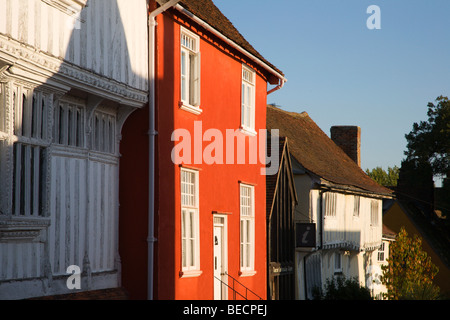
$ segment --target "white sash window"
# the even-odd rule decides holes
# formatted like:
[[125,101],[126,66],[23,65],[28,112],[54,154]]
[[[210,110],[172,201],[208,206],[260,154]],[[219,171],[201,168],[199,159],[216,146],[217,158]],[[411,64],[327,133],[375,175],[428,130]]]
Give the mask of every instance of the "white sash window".
[[254,196],[254,187],[250,185],[240,184],[240,267],[242,275],[254,271],[255,249],[255,226],[254,209],[255,205]]
[[181,51],[180,53],[181,57],[180,66],[181,80],[180,78],[181,86],[181,100],[182,104],[181,108],[192,113],[197,114],[201,113],[200,104],[200,64],[199,37],[195,34],[181,27]]
[[242,70],[242,78],[241,101],[241,128],[246,131],[250,133],[255,133],[255,72],[251,69],[243,65]]
[[182,255],[182,268],[183,276],[196,276],[200,274],[200,269],[199,234],[199,214],[198,183],[198,171],[182,168],[181,171],[181,233]]
[[386,261],[385,260],[385,242],[382,242],[378,250],[377,255],[377,261],[382,262]]

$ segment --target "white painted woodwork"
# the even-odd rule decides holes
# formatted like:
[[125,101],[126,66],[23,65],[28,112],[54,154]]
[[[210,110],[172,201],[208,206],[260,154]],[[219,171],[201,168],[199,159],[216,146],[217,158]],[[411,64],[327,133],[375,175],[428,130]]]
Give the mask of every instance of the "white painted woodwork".
[[78,14],[74,14],[71,10],[64,11],[41,0],[0,0],[0,34],[15,40],[29,48],[39,50],[44,54],[58,59],[60,64],[64,61],[94,73],[120,82],[140,90],[147,90],[147,83],[148,61],[147,56],[148,44],[147,39],[146,0],[89,0],[86,7]]
[[93,161],[88,159],[59,156],[53,156],[52,161],[52,185],[50,200],[50,213],[52,222],[49,229],[50,261],[53,268],[53,274],[65,274],[67,266],[74,264],[82,266],[86,251],[90,259],[91,272],[113,270],[115,261],[117,236],[116,232],[118,220],[117,214],[118,200],[117,188],[118,166],[107,162]]
[[[366,285],[367,279],[372,279],[375,275],[375,268],[370,267],[378,265],[376,260],[377,250],[382,242],[382,200],[371,195],[347,190],[322,191],[313,187],[317,181],[304,174],[299,174],[294,177],[299,204],[295,209],[295,221],[300,222],[311,222],[316,223],[316,247],[309,251],[297,250],[296,255],[297,274],[296,293],[298,299],[312,299],[312,286],[316,285],[324,287],[326,280],[338,274],[342,274],[349,278],[356,277],[362,285]],[[341,255],[341,268],[336,270],[335,265],[336,253]],[[371,207],[374,202],[378,204],[376,212],[377,219],[371,217]],[[328,198],[331,194],[335,199],[331,213],[328,208]],[[355,213],[355,197],[359,197],[360,201]],[[378,287],[372,294],[379,294],[383,289]],[[376,226],[371,223],[377,220]],[[307,286],[305,290],[305,278]]]
[[[119,147],[122,125],[132,111],[143,106],[148,100],[147,78],[148,64],[147,13],[146,0],[0,0],[0,299],[20,299],[37,296],[72,292],[66,287],[67,267],[78,264],[82,271],[82,291],[115,287],[120,284],[120,258],[118,254],[118,233]],[[43,160],[28,160],[36,149],[43,152]],[[26,154],[23,160],[13,153],[15,145]],[[36,199],[39,194],[45,194],[41,205]],[[76,89],[77,96],[72,95],[71,89]],[[45,105],[44,109],[36,109],[35,106]]]
[[[356,250],[372,250],[381,244],[382,226],[382,219],[381,215],[382,205],[382,200],[363,196],[359,196],[360,200],[359,215],[355,217],[353,213],[354,207],[354,198],[357,194],[335,192],[336,196],[336,215],[331,217],[322,215],[321,210],[324,210],[326,204],[325,197],[321,198],[319,190],[305,188],[306,184],[296,180],[296,187],[298,191],[298,196],[305,201],[296,208],[296,221],[309,222],[310,219],[317,224],[316,232],[317,246],[322,239],[324,248],[340,248]],[[370,219],[371,201],[378,201],[378,225],[372,225]],[[304,179],[296,177],[297,180]]]
[[[44,254],[44,243],[24,242],[9,242],[9,243],[0,243],[0,281],[7,279],[16,279],[40,277],[43,273],[42,263]],[[1,283],[0,286],[0,296],[4,296],[2,294]]]
[[[360,200],[359,215],[354,217],[354,199],[355,195],[349,194],[335,193],[336,197],[336,215],[332,217],[323,216],[323,247],[333,248],[340,247],[345,249],[360,250],[372,250],[381,244],[381,214],[382,200],[359,196]],[[371,205],[372,201],[378,202],[378,224],[372,225],[370,220],[371,214]],[[325,200],[322,198],[324,208],[326,205]]]
[[[15,129],[26,136],[12,135],[3,140],[0,151],[2,184],[0,195],[0,298],[11,298],[11,291],[19,298],[31,297],[28,284],[38,279],[43,282],[44,292],[37,291],[33,294],[43,295],[47,289],[56,294],[67,293],[67,289],[63,286],[57,289],[51,285],[53,276],[67,278],[66,268],[71,265],[78,265],[85,272],[97,275],[109,271],[108,283],[103,276],[101,283],[87,283],[83,289],[93,289],[99,286],[110,287],[117,286],[120,277],[118,259],[118,170],[119,158],[118,149],[120,127],[126,112],[110,106],[102,106],[102,100],[98,100],[92,113],[87,112],[89,103],[78,98],[66,96],[54,102],[50,94],[47,98],[46,112],[42,116],[42,122],[55,124],[52,131],[51,126],[42,132],[36,131],[44,140],[30,139],[23,130]],[[15,203],[26,202],[25,210],[14,210],[13,195],[23,193],[17,185],[17,179],[29,186],[36,185],[29,182],[36,180],[36,174],[30,174],[33,162],[21,162],[19,157],[13,151],[16,144],[28,146],[42,146],[45,151],[45,165],[46,177],[38,191],[46,194],[46,200],[42,210],[35,214],[37,208],[31,208],[29,197],[31,193],[30,188],[26,188],[25,200],[16,198]],[[13,116],[14,105],[21,107],[26,104],[24,99],[11,103],[14,99],[10,95],[6,107],[7,111],[6,131],[12,133],[16,127],[23,129],[22,121]],[[43,97],[42,89],[29,86],[30,96]],[[15,173],[18,167],[24,168],[26,178],[17,178]],[[79,143],[75,143],[74,134],[80,130]],[[4,87],[19,88],[13,81]],[[61,106],[73,113],[67,112],[61,117]],[[18,150],[30,150],[27,146]],[[1,101],[6,90],[2,90]]]

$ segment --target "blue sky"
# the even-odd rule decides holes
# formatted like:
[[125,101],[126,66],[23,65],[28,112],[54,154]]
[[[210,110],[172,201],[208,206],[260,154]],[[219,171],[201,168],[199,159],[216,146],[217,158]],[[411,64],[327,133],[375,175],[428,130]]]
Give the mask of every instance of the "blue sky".
[[[254,47],[268,60],[284,72],[288,81],[282,89],[268,96],[268,103],[276,103],[285,110],[297,112],[306,111],[325,133],[329,135],[331,125],[357,125],[362,128],[361,165],[364,170],[368,168],[400,166],[406,149],[405,135],[411,131],[413,123],[427,119],[427,104],[434,101],[439,95],[450,96],[450,0],[392,0],[388,1],[376,0],[213,0],[216,5]],[[371,15],[366,12],[369,5],[377,5],[381,12],[381,29],[368,30],[366,22]]]

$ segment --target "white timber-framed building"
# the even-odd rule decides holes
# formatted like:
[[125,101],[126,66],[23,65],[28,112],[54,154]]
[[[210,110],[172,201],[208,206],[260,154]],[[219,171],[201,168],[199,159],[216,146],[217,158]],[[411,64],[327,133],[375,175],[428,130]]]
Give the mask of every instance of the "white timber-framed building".
[[267,109],[267,129],[279,129],[280,136],[289,138],[291,159],[298,201],[295,211],[294,218],[296,225],[296,299],[305,300],[314,299],[317,289],[324,290],[327,281],[335,277],[355,278],[363,286],[368,287],[374,297],[379,296],[383,288],[378,286],[380,273],[380,262],[377,258],[383,242],[382,200],[392,198],[392,191],[374,182],[360,167],[360,128],[355,126],[336,126],[331,128],[331,137],[327,136],[309,116],[306,112],[300,113],[288,112],[270,104]]
[[80,291],[119,287],[121,262],[118,249],[119,171],[121,129],[128,116],[136,109],[144,107],[148,101],[148,57],[147,0],[0,0],[0,299],[21,299],[74,292],[67,287],[68,267],[77,265],[81,273]]

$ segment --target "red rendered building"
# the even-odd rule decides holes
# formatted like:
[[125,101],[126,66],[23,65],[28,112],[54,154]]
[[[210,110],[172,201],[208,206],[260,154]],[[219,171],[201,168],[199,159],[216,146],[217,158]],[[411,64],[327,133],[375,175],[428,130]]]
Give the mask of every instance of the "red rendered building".
[[[150,107],[134,112],[124,125],[121,145],[119,243],[122,272],[122,285],[134,299],[154,298],[159,299],[267,299],[266,220],[266,191],[265,162],[260,160],[259,152],[265,155],[265,138],[262,131],[266,128],[266,101],[269,85],[278,90],[285,81],[283,74],[263,58],[240,34],[210,0],[197,0],[166,4],[153,3],[152,12],[161,11],[156,17],[154,44],[154,78],[150,78],[150,85],[154,84],[154,94],[150,98]],[[154,155],[154,171],[151,163]]]

